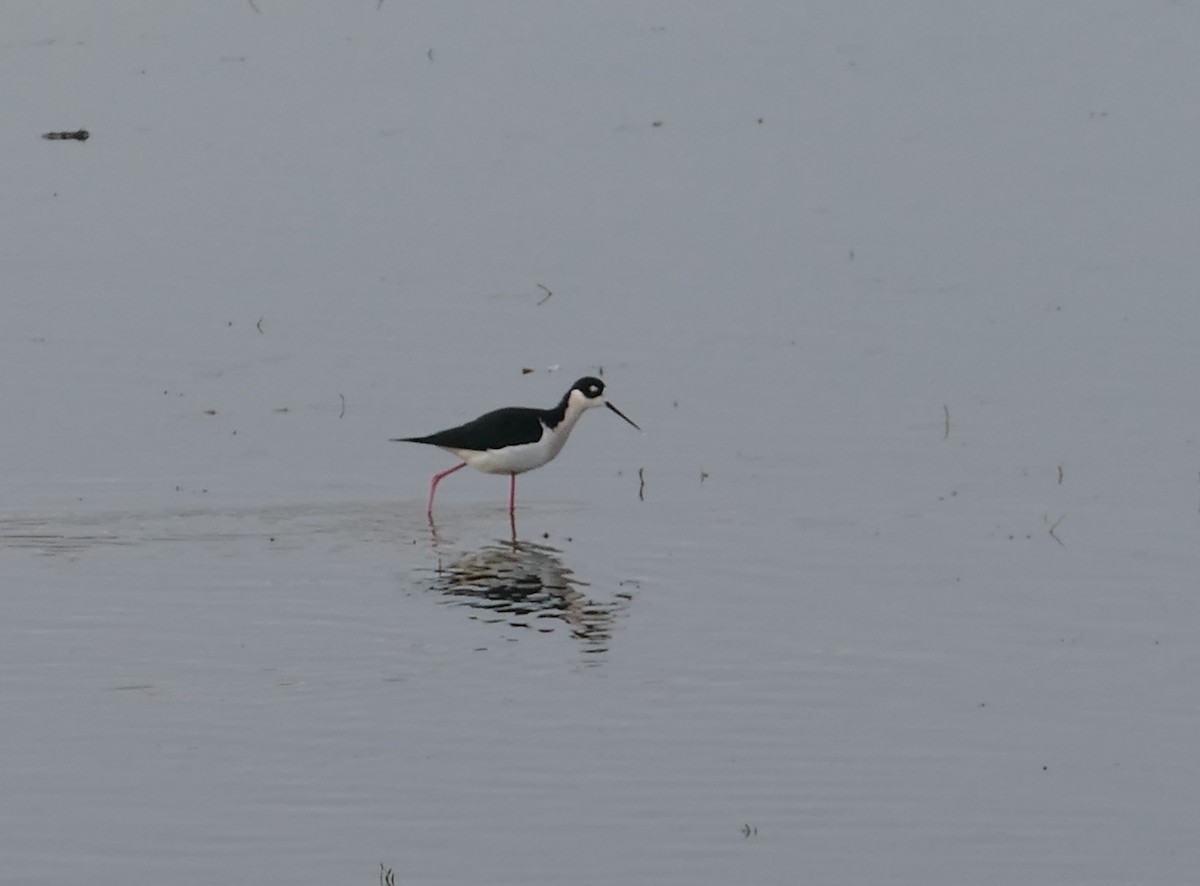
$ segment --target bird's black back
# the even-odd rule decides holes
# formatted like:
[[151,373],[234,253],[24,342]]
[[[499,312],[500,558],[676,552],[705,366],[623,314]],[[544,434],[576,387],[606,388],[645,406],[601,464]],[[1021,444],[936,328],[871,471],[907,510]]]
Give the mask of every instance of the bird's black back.
[[465,424],[421,437],[393,438],[393,442],[414,442],[455,449],[481,451],[537,442],[542,437],[543,427],[554,429],[565,419],[571,391],[578,390],[590,397],[600,396],[604,389],[604,382],[597,378],[585,377],[578,380],[553,408],[546,410],[524,407],[505,407],[485,414]]
[[545,412],[536,409],[517,407],[507,407],[492,411],[465,424],[421,437],[401,438],[398,442],[414,442],[455,449],[480,451],[536,442],[542,437]]

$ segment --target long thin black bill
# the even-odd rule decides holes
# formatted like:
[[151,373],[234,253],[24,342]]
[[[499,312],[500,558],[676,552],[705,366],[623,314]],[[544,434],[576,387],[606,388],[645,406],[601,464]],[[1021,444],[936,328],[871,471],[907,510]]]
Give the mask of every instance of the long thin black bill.
[[626,416],[610,402],[605,401],[605,405],[611,410],[640,432],[640,427],[636,425],[633,421]]

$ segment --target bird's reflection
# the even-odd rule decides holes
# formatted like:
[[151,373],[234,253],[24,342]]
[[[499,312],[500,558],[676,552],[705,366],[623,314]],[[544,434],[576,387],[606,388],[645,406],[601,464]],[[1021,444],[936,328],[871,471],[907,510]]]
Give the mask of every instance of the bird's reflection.
[[627,594],[618,595],[616,603],[604,604],[590,598],[582,589],[588,585],[576,579],[560,558],[561,551],[547,545],[523,541],[519,542],[498,542],[461,556],[448,563],[440,563],[435,573],[432,588],[448,597],[453,602],[486,612],[490,621],[547,633],[563,625],[586,644],[586,652],[603,652],[607,648],[616,614],[630,600]]

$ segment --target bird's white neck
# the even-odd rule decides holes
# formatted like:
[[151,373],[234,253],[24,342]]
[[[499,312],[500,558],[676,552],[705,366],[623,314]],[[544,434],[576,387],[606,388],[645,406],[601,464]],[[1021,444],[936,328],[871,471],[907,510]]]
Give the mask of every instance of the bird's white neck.
[[595,401],[587,399],[580,391],[572,390],[568,397],[562,420],[551,430],[555,454],[562,447],[573,428],[583,414],[590,408],[595,405]]

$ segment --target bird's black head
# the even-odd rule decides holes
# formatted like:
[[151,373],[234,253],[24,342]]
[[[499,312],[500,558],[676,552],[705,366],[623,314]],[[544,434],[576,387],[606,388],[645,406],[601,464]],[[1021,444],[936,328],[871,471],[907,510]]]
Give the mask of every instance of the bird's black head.
[[576,381],[564,399],[563,404],[564,409],[571,407],[580,411],[589,409],[603,405],[615,413],[632,426],[639,430],[638,426],[604,397],[605,384],[600,378],[587,376]]
[[603,396],[605,385],[601,379],[594,377],[583,377],[576,381],[572,387],[572,391],[578,391],[589,400],[593,400]]

